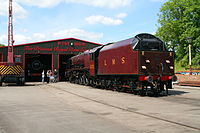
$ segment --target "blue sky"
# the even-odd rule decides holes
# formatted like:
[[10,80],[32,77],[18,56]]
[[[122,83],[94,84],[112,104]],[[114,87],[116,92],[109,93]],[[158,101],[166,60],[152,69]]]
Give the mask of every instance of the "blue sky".
[[[50,40],[67,38],[72,37],[85,40],[103,44],[111,42],[118,41],[132,37],[137,34],[142,33],[155,33],[157,28],[156,26],[158,17],[159,10],[162,5],[167,0],[13,0],[14,16],[14,36],[15,44],[20,44],[33,42]],[[7,44],[8,6],[8,0],[0,0],[0,43]]]

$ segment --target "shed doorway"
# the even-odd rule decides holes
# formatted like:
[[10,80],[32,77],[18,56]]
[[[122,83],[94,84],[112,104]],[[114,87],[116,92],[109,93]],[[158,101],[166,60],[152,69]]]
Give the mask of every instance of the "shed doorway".
[[65,81],[66,80],[65,77],[65,71],[68,67],[69,68],[70,63],[69,62],[69,58],[70,58],[75,55],[71,54],[60,54],[59,57],[59,80],[61,81]]
[[42,78],[41,79],[41,74],[43,70],[45,70],[45,74],[47,70],[51,70],[52,68],[52,54],[25,54],[25,77],[26,81],[31,82],[40,82]]

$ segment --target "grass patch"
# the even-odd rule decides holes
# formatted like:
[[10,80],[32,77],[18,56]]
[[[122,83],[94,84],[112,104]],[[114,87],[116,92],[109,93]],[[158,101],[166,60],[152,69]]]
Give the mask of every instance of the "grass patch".
[[180,71],[186,71],[186,68],[185,70],[186,67],[183,67],[179,64],[181,63],[175,62],[175,72]]
[[[181,63],[175,61],[175,72],[180,71],[189,71],[189,66],[190,65],[183,67],[179,64]],[[194,66],[193,64],[192,69],[193,71],[197,71],[198,70],[199,71],[200,70],[200,66]],[[187,67],[188,69],[186,69]]]

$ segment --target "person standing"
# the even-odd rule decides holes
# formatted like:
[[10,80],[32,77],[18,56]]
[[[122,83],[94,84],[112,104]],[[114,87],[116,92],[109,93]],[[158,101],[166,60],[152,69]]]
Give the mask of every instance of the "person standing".
[[54,69],[54,83],[58,82],[57,81],[58,73],[57,69]]
[[48,70],[47,73],[47,83],[49,83],[50,79],[50,70]]
[[42,83],[44,83],[45,75],[44,69],[42,72]]
[[53,73],[51,69],[49,73],[50,73],[50,82],[53,83],[54,79]]

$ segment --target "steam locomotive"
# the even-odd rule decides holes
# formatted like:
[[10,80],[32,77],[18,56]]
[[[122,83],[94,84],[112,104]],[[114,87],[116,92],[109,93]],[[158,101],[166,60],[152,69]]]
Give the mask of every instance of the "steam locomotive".
[[95,87],[108,88],[118,91],[123,91],[128,90],[134,93],[142,95],[151,94],[157,95],[165,91],[168,95],[168,89],[172,89],[172,81],[176,81],[176,77],[174,74],[174,52],[167,50],[165,43],[158,38],[151,34],[143,33],[144,34],[139,34],[134,37],[129,39],[100,46],[86,51],[78,55],[74,56],[69,60],[70,68],[66,70],[66,78],[71,82],[80,84],[85,85],[90,85]]

